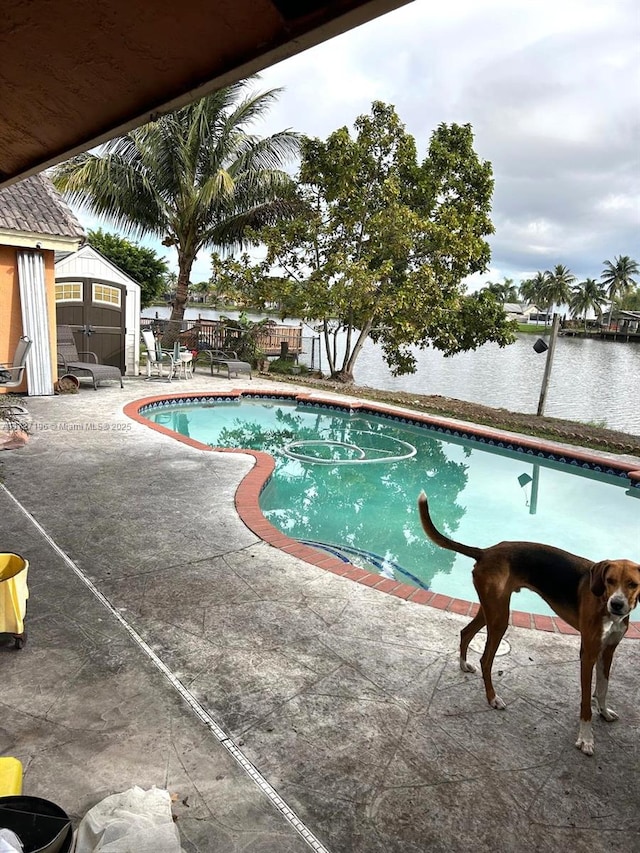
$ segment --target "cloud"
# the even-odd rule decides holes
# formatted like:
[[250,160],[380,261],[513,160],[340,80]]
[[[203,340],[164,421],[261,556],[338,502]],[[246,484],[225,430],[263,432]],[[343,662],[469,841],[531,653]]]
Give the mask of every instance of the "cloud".
[[[491,278],[515,277],[564,262],[580,278],[600,275],[603,260],[623,253],[640,260],[640,14],[636,0],[488,0],[462,0],[442,4],[416,1],[262,72],[258,88],[284,87],[267,120],[254,129],[264,135],[287,127],[322,139],[339,127],[349,126],[377,100],[394,104],[408,131],[415,136],[419,154],[424,157],[432,132],[442,122],[472,123],[478,155],[492,163],[495,177]],[[196,281],[209,276],[209,253],[202,253],[191,277]]]
[[624,253],[639,258],[640,194],[640,65],[639,61],[640,17],[634,2],[597,0],[540,0],[536,3],[462,0],[453,4],[413,3],[264,72],[262,83],[286,87],[271,120],[321,138],[368,110],[374,98],[393,103],[424,156],[431,133],[440,122],[472,123],[477,153],[493,163],[495,182],[493,217],[497,232],[492,238],[492,269],[510,277],[565,262],[580,277],[599,276],[603,260]]

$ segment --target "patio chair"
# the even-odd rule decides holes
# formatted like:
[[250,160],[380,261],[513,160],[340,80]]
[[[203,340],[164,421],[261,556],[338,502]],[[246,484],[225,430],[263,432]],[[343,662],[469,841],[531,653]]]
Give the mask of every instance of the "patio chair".
[[66,325],[58,325],[57,331],[58,368],[62,367],[64,372],[76,376],[80,379],[89,377],[92,381],[94,389],[97,389],[97,382],[105,380],[118,380],[123,388],[122,373],[118,367],[99,363],[97,355],[91,351],[84,351],[78,352],[71,327]]
[[214,365],[219,374],[221,367],[227,370],[227,378],[231,378],[232,373],[236,375],[243,373],[248,374],[249,378],[252,379],[252,367],[250,363],[245,361],[239,360],[236,352],[228,350],[203,349],[198,352],[193,365],[193,369],[195,372],[196,364],[201,360],[210,365],[211,375],[213,376]]
[[165,375],[163,368],[166,364],[168,368],[166,377],[170,382],[177,371],[178,363],[171,351],[162,349],[160,341],[155,336],[151,329],[144,329],[141,333],[146,351],[147,374],[147,378],[151,379],[154,374],[159,377],[164,377]]
[[26,336],[22,336],[19,341],[15,351],[12,364],[0,363],[0,388],[10,388],[19,386],[23,380],[24,373],[26,368],[26,359],[32,345],[31,339]]

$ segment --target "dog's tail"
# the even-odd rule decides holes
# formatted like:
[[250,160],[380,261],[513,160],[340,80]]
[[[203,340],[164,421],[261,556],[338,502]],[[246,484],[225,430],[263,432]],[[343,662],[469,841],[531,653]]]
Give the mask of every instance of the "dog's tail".
[[432,521],[429,511],[427,497],[423,490],[418,499],[419,514],[424,531],[431,540],[440,547],[460,553],[476,560],[480,559],[483,553],[482,549],[462,544],[450,539],[437,530]]

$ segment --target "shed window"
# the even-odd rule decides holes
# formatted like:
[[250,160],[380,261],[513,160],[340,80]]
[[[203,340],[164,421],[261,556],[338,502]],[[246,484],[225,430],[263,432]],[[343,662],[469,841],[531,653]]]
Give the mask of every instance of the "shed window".
[[93,291],[92,302],[107,304],[116,307],[121,307],[121,290],[118,288],[110,286],[105,284],[93,283]]
[[55,286],[55,296],[56,302],[70,302],[77,301],[82,302],[83,298],[83,288],[81,282],[57,282]]

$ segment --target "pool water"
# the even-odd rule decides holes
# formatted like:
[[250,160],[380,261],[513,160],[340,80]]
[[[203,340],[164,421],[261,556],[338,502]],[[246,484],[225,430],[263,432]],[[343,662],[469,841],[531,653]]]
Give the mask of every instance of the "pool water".
[[[638,500],[630,495],[626,479],[488,446],[462,438],[445,438],[426,428],[372,415],[263,399],[167,406],[144,412],[146,418],[213,447],[263,450],[275,457],[275,472],[260,496],[260,507],[266,518],[282,532],[381,575],[457,598],[477,601],[471,578],[472,560],[438,547],[425,537],[415,504],[422,488],[427,493],[434,522],[445,534],[466,544],[485,547],[503,540],[525,540],[547,543],[592,559],[634,557],[639,545]],[[512,597],[512,608],[540,614],[553,613],[537,595],[525,589]]]

